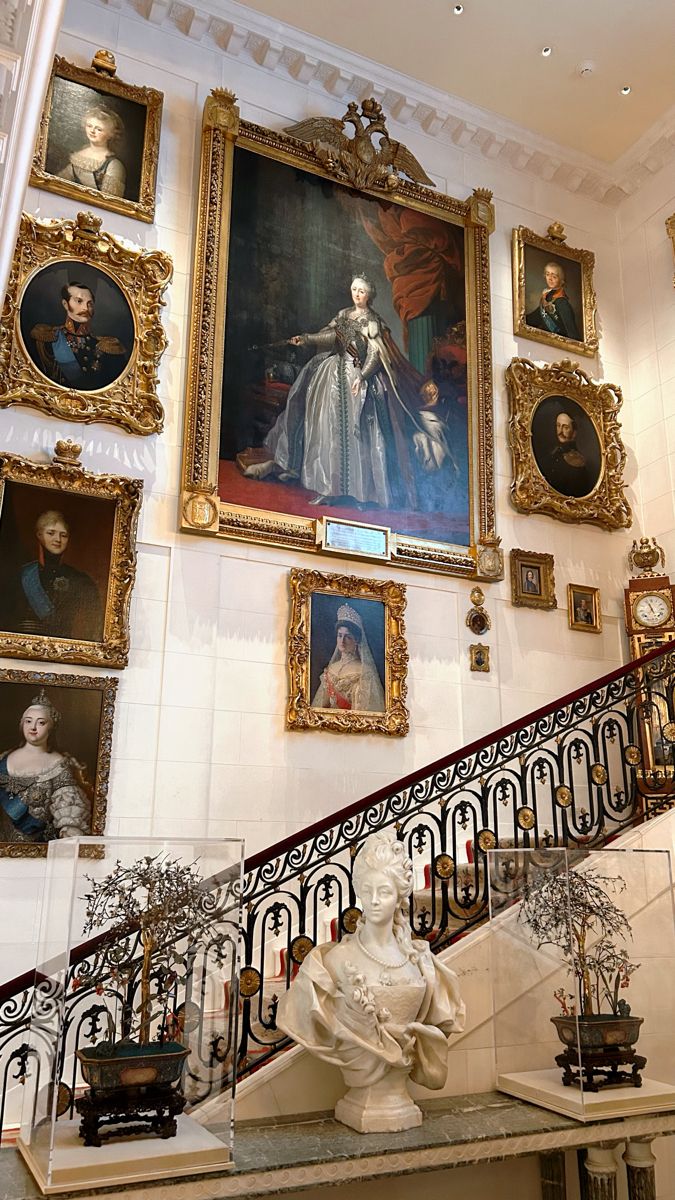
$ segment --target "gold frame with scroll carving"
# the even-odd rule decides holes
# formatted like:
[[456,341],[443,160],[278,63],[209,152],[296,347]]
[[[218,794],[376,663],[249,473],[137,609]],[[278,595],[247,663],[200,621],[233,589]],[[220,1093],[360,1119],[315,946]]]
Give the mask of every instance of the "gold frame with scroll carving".
[[[13,405],[26,405],[49,415],[80,423],[107,422],[136,434],[161,433],[165,413],[157,394],[158,366],[168,341],[161,321],[164,292],[173,275],[172,259],[161,250],[144,250],[101,230],[102,219],[90,213],[79,213],[75,220],[42,220],[24,212],[12,264],[0,331],[0,409]],[[24,293],[40,272],[61,262],[74,262],[105,278],[123,294],[134,324],[133,345],[130,356],[120,375],[105,387],[85,392],[56,382],[41,371],[24,343],[21,331],[21,309]],[[62,321],[57,292],[53,311]],[[92,321],[96,333],[96,314]]]
[[[541,367],[526,359],[514,358],[506,370],[506,383],[509,400],[509,436],[513,467],[511,498],[515,508],[524,513],[543,513],[567,522],[587,522],[607,529],[628,528],[632,522],[631,508],[625,496],[623,474],[627,454],[621,438],[618,416],[622,403],[622,390],[613,384],[593,381],[579,366],[567,360]],[[533,422],[540,405],[563,407],[567,401],[574,412],[582,414],[593,443],[597,442],[599,459],[595,484],[588,493],[580,496],[566,495],[552,487],[538,466],[533,441]]]
[[[78,459],[80,447],[70,442],[56,444],[56,457],[52,463],[42,464],[11,454],[0,454],[0,531],[1,535],[8,483],[12,488],[15,504],[20,504],[20,497],[30,502],[30,489],[53,492],[53,508],[57,510],[64,508],[64,497],[77,497],[69,504],[86,516],[87,500],[112,502],[114,506],[111,547],[106,590],[102,596],[103,620],[102,638],[97,641],[4,629],[2,617],[3,600],[0,596],[0,656],[44,661],[83,664],[92,666],[122,668],[127,665],[130,645],[129,611],[136,570],[136,531],[142,496],[143,480],[111,475],[99,475],[84,469]],[[5,594],[10,579],[6,564],[0,563]],[[89,535],[94,538],[100,514],[93,512]]]
[[[321,553],[320,519],[260,508],[246,508],[221,499],[218,493],[218,465],[234,146],[283,162],[315,176],[352,187],[310,143],[242,120],[233,93],[217,89],[207,98],[203,118],[183,455],[181,513],[181,531],[279,546],[314,554]],[[359,192],[424,211],[464,229],[468,364],[468,429],[470,544],[466,546],[395,532],[391,532],[389,561],[401,566],[490,580],[503,577],[503,556],[495,530],[490,294],[488,240],[495,224],[491,193],[478,188],[466,201],[457,200],[414,182],[398,180],[394,191],[384,179],[380,185],[360,186]]]
[[[98,50],[89,68],[80,67],[59,56],[55,57],[39,130],[29,183],[33,186],[73,198],[84,204],[90,204],[150,223],[154,221],[156,184],[163,99],[163,94],[155,89],[125,83],[116,77],[115,57],[108,50]],[[66,180],[46,170],[49,129],[52,116],[54,81],[57,77],[93,90],[104,98],[108,96],[144,107],[146,112],[142,151],[138,200],[114,196],[89,186]]]
[[[666,227],[667,233],[671,240],[672,244],[674,259],[675,257],[675,212],[666,221]],[[673,285],[675,288],[675,274],[673,277]]]
[[[12,731],[12,740],[6,745],[0,745],[0,755],[17,746],[19,734],[18,726],[23,704],[27,705],[45,690],[48,698],[54,703],[54,692],[48,689],[75,689],[89,693],[98,692],[102,695],[96,746],[96,764],[94,778],[90,780],[81,774],[82,764],[77,755],[72,753],[74,743],[67,744],[67,729],[59,730],[63,743],[58,749],[70,755],[74,770],[79,775],[78,784],[83,784],[91,799],[91,827],[86,836],[105,835],[107,802],[116,696],[118,679],[108,676],[95,676],[0,668],[0,704],[5,698],[5,688],[7,684],[20,686],[18,709]],[[48,842],[24,841],[0,841],[0,857],[23,858],[38,858],[47,856]],[[83,856],[94,855],[98,851],[94,847],[83,850]]]
[[[392,736],[405,736],[409,730],[409,715],[405,704],[408,657],[404,619],[406,590],[404,585],[353,576],[293,568],[290,573],[291,609],[288,642],[289,695],[286,720],[287,729],[321,729],[347,733],[380,733]],[[334,595],[336,599],[376,601],[384,606],[384,634],[383,665],[384,711],[355,711],[338,708],[314,708],[311,703],[312,599],[317,593]]]
[[[541,236],[523,225],[513,229],[512,249],[514,334],[552,346],[567,354],[579,354],[590,357],[596,356],[599,344],[596,321],[597,304],[593,280],[595,257],[591,251],[570,247],[565,244],[566,235],[563,224],[555,221],[548,229],[548,236]],[[582,336],[578,339],[535,327],[527,323],[527,248],[542,252],[549,258],[577,264],[579,268],[579,299],[582,311],[580,320]]]

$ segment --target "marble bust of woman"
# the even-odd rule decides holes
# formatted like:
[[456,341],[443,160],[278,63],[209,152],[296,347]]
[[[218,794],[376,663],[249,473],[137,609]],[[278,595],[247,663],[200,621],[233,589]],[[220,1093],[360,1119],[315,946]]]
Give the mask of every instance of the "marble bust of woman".
[[443,1088],[447,1075],[447,1035],[463,1030],[465,1011],[455,974],[433,956],[426,942],[411,939],[407,905],[412,889],[412,864],[392,829],[371,833],[355,860],[352,878],[363,911],[356,931],[339,942],[320,945],[309,953],[288,992],[279,1000],[277,1026],[312,1053],[340,1068],[348,1091],[335,1108],[335,1118],[361,1132],[396,1131],[419,1125],[423,1115],[408,1093],[407,1078],[430,1089]]

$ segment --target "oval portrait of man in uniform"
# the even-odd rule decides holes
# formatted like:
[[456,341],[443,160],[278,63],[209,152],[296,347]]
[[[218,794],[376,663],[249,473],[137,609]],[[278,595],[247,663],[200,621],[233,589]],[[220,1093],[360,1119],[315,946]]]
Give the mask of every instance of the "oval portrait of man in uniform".
[[112,278],[99,268],[75,259],[61,259],[42,268],[29,279],[21,298],[19,312],[21,335],[26,352],[42,375],[62,388],[89,392],[106,389],[119,380],[130,364],[135,347],[135,324],[132,309],[122,290]]
[[532,416],[531,433],[532,450],[538,469],[551,488],[562,496],[580,498],[588,495],[596,488],[602,473],[602,448],[596,428],[585,410],[573,399],[560,395],[550,395],[543,398],[537,406]]

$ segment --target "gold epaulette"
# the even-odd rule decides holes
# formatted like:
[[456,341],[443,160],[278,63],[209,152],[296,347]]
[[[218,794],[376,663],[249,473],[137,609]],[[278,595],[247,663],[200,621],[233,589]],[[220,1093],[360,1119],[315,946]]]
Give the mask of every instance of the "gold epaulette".
[[37,341],[44,342],[54,342],[59,326],[43,324],[36,324],[31,331],[31,337]]
[[96,338],[97,344],[97,349],[103,353],[115,355],[118,354],[126,354],[126,349],[122,343],[114,336],[101,336]]

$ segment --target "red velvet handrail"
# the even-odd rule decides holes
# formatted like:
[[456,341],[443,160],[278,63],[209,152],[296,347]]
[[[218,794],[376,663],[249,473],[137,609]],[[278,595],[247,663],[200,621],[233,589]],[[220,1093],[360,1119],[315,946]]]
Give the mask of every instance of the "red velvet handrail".
[[[382,788],[305,828],[245,860],[244,871],[255,869],[264,862],[278,857],[296,844],[301,843],[385,799],[393,792],[397,792],[414,785],[429,775],[447,767],[524,727],[625,676],[675,647],[674,642],[671,646],[658,646],[645,655],[534,711],[505,725],[498,730],[474,741]],[[0,986],[0,1004],[30,987],[44,977],[31,969]],[[71,950],[68,965],[73,966],[84,959],[107,935],[103,934],[83,942]]]

